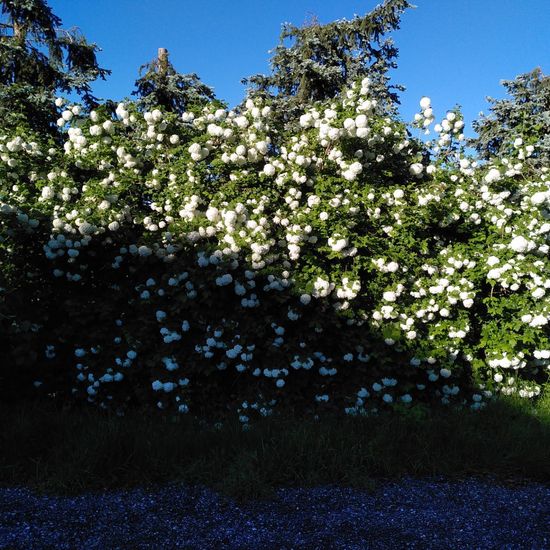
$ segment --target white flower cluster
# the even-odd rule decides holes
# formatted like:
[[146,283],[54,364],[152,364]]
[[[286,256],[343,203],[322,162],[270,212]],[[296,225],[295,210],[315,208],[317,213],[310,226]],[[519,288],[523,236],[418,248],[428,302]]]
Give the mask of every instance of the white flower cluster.
[[[210,393],[229,400],[228,387],[241,389],[258,407],[239,407],[245,425],[252,411],[273,410],[267,391],[276,392],[277,402],[307,386],[312,406],[322,407],[346,401],[349,415],[435,396],[443,403],[459,402],[478,408],[496,392],[535,396],[548,376],[550,364],[550,283],[548,258],[550,227],[550,176],[547,169],[530,172],[525,161],[537,152],[525,136],[516,137],[507,156],[480,163],[465,154],[462,115],[451,110],[434,129],[439,137],[426,145],[410,137],[406,127],[373,96],[369,79],[363,79],[334,100],[308,104],[294,123],[282,127],[266,100],[251,97],[237,110],[226,110],[213,103],[178,116],[159,109],[141,113],[131,101],[117,105],[115,118],[101,106],[91,113],[58,99],[63,147],[51,148],[26,129],[13,136],[0,136],[0,246],[17,250],[11,239],[35,234],[42,256],[52,268],[43,277],[62,301],[73,295],[130,322],[93,331],[94,342],[84,345],[76,330],[80,322],[74,312],[67,315],[66,326],[40,329],[75,336],[72,349],[85,399],[107,407],[114,400],[113,381],[126,386],[145,378],[158,408],[189,411],[196,378],[209,385],[216,376],[227,385]],[[435,119],[430,99],[424,96],[415,124],[427,131]],[[374,359],[388,371],[376,381],[363,364]],[[66,338],[52,342],[44,358],[55,362]],[[472,370],[486,383],[473,389]],[[432,160],[427,164],[419,152],[429,148]],[[338,383],[343,387],[360,388],[339,396]]]

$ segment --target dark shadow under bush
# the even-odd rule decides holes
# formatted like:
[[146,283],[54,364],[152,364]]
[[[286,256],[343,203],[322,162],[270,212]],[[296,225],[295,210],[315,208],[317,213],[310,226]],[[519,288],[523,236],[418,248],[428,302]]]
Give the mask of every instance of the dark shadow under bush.
[[376,480],[406,476],[443,476],[454,478],[469,476],[486,476],[504,480],[533,480],[550,483],[550,400],[545,396],[535,404],[515,399],[500,399],[480,411],[450,409],[416,410],[361,418],[326,418],[315,421],[280,416],[256,422],[245,432],[238,423],[227,423],[219,429],[208,427],[188,417],[177,421],[133,411],[122,417],[94,410],[61,411],[49,403],[21,405],[15,408],[2,408],[0,419],[0,483],[4,485],[27,485],[39,490],[67,493],[173,482],[206,485],[236,497],[267,496],[277,487],[336,484],[347,486],[372,487]]

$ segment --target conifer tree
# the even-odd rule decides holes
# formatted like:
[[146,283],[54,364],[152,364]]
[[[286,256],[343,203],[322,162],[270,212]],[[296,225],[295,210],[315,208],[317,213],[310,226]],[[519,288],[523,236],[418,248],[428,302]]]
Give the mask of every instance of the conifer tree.
[[4,127],[14,125],[22,116],[36,128],[52,127],[57,116],[53,104],[53,96],[59,92],[67,93],[76,92],[88,107],[95,105],[97,100],[92,93],[90,83],[97,78],[104,79],[111,72],[100,67],[97,60],[98,46],[90,42],[75,28],[65,30],[61,28],[62,22],[44,0],[0,0],[0,122]]
[[333,98],[346,86],[358,78],[368,76],[372,79],[372,88],[383,102],[389,105],[399,102],[396,92],[402,87],[388,85],[387,71],[396,66],[395,62],[398,52],[391,39],[386,36],[388,32],[399,28],[401,14],[412,5],[406,0],[386,0],[372,11],[361,17],[357,16],[349,21],[345,19],[322,25],[314,19],[301,28],[288,23],[283,25],[280,42],[274,50],[271,62],[272,71],[270,75],[257,74],[242,81],[250,87],[250,94],[273,98],[287,118],[305,102]]
[[178,73],[168,58],[168,51],[164,48],[159,48],[158,57],[150,62],[141,66],[139,72],[140,76],[135,83],[135,89],[132,95],[138,96],[138,105],[146,111],[157,107],[162,107],[168,111],[181,114],[191,105],[198,105],[205,104],[214,98],[214,93],[212,89],[201,81],[195,73],[186,74]]
[[478,135],[471,143],[483,159],[487,159],[493,156],[506,156],[514,147],[514,143],[518,136],[523,135],[524,145],[532,145],[536,148],[533,155],[528,162],[539,167],[550,165],[550,76],[543,74],[540,68],[535,68],[533,71],[519,75],[513,80],[505,80],[501,83],[507,90],[509,97],[499,100],[487,98],[491,105],[489,116],[483,116],[472,125]]

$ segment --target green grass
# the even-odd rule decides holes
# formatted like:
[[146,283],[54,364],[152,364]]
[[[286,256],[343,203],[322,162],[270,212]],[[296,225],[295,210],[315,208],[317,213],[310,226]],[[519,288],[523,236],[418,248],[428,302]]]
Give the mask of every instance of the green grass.
[[0,410],[0,485],[25,485],[43,491],[66,494],[83,491],[157,484],[178,481],[209,486],[237,498],[268,496],[276,487],[330,484],[371,488],[381,479],[397,479],[402,476],[446,476],[453,479],[471,476],[550,482],[550,397],[548,393],[535,404],[504,397],[480,412],[447,409],[364,418],[344,418],[323,420],[263,419],[244,432],[238,423],[228,424],[220,430],[201,428],[188,417],[176,423],[134,412],[121,417],[94,410],[58,411],[52,404],[27,404]]

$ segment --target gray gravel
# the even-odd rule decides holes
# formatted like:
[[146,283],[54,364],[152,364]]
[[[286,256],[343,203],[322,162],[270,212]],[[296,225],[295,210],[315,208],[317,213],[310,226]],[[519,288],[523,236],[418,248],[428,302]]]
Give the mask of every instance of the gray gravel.
[[5,549],[178,549],[321,549],[413,548],[456,549],[550,549],[550,487],[533,484],[511,487],[473,480],[456,482],[406,479],[398,482],[381,484],[374,492],[334,487],[278,490],[275,498],[267,501],[253,501],[240,505],[208,489],[171,485],[162,487],[86,494],[75,497],[39,496],[26,488],[0,488],[0,548]]

